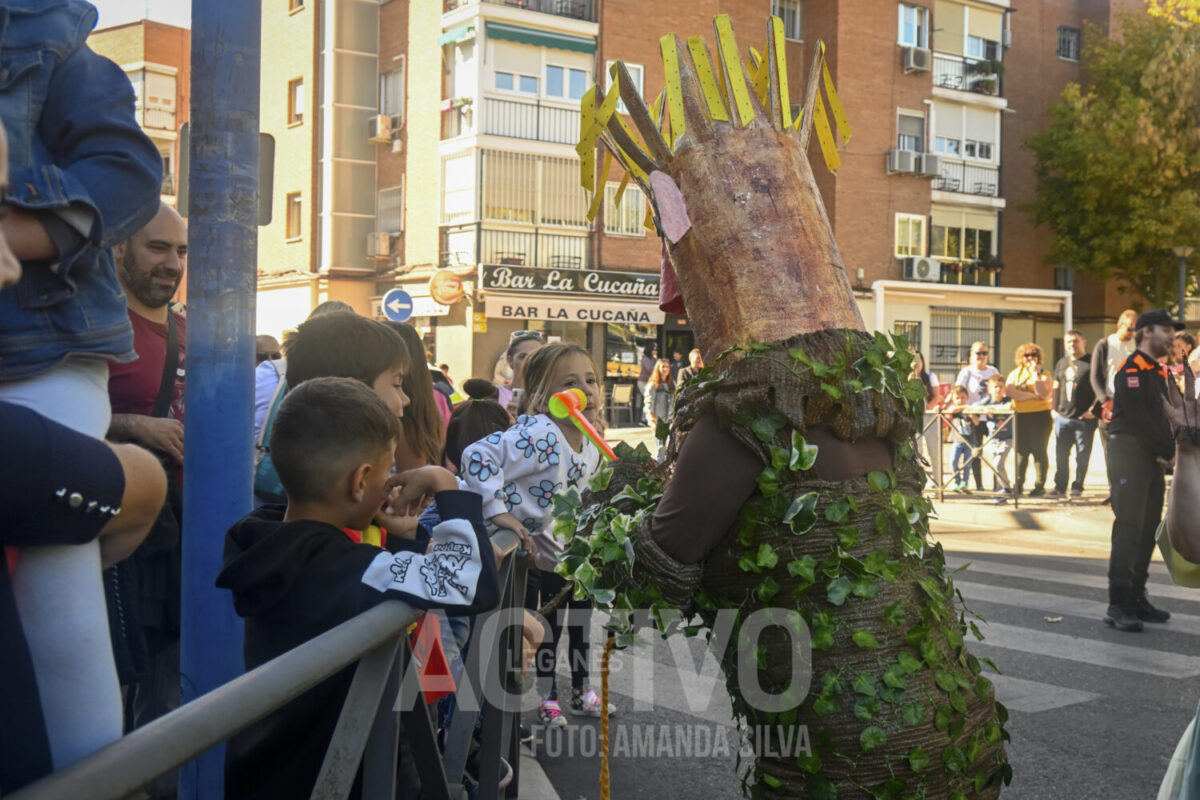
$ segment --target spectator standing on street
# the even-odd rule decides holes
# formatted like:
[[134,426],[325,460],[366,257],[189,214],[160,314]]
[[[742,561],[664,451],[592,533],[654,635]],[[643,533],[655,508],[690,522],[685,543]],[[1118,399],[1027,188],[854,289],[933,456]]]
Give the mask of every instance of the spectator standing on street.
[[[998,369],[987,362],[990,352],[987,342],[977,341],[971,344],[969,363],[960,370],[953,385],[966,387],[971,404],[981,404],[988,396],[986,385],[991,376],[1000,374]],[[977,491],[982,491],[982,464],[977,458],[971,465]]]
[[1121,632],[1141,632],[1144,622],[1165,623],[1171,614],[1151,606],[1146,594],[1149,564],[1162,511],[1165,484],[1164,469],[1174,458],[1175,443],[1171,425],[1162,406],[1162,399],[1168,397],[1169,383],[1165,367],[1157,361],[1170,352],[1174,331],[1183,327],[1164,310],[1158,309],[1143,313],[1135,322],[1135,351],[1121,365],[1114,379],[1113,407],[1107,463],[1114,515],[1109,570],[1110,604],[1104,621]]
[[1097,423],[1095,412],[1096,399],[1091,383],[1091,366],[1085,338],[1078,330],[1070,330],[1064,336],[1065,354],[1055,366],[1053,376],[1053,409],[1055,413],[1054,428],[1056,447],[1056,468],[1053,494],[1059,497],[1066,496],[1069,473],[1069,456],[1073,443],[1076,459],[1076,476],[1070,487],[1070,495],[1074,498],[1081,497],[1089,463]]
[[1169,373],[1178,386],[1181,392],[1185,390],[1184,377],[1184,371],[1190,367],[1189,356],[1196,348],[1197,341],[1195,336],[1186,330],[1175,333],[1172,350],[1168,360]]
[[1048,469],[1048,441],[1052,426],[1051,407],[1052,377],[1042,369],[1043,353],[1040,347],[1032,342],[1018,346],[1015,355],[1015,368],[1006,379],[1005,392],[1012,400],[1016,418],[1015,442],[1016,458],[1013,493],[1017,495],[1022,493],[1028,465],[1031,457],[1035,465],[1035,478],[1030,497],[1044,496]]
[[[135,98],[128,78],[119,67],[89,50],[85,39],[96,23],[96,9],[81,0],[54,3],[5,3],[2,16],[0,119],[7,131],[7,157],[10,173],[3,199],[6,215],[0,226],[23,269],[18,285],[0,293],[0,399],[29,408],[80,433],[101,439],[109,426],[108,360],[133,360],[132,333],[109,248],[145,225],[158,209],[163,160],[134,118]],[[99,544],[91,537],[71,538],[66,530],[45,536],[46,546],[22,547],[13,576],[13,589],[34,670],[54,768],[62,768],[120,737],[122,728],[121,702],[105,614]]]
[[512,381],[507,387],[497,384],[499,403],[515,418],[519,412],[518,408],[525,389],[523,367],[527,358],[546,344],[542,335],[539,331],[518,331],[512,335],[504,357],[507,364],[512,371]]
[[975,456],[974,452],[982,438],[978,434],[980,427],[980,420],[976,415],[963,413],[963,409],[969,405],[969,394],[964,386],[954,386],[950,398],[951,404],[947,410],[950,414],[951,424],[956,434],[951,451],[951,465],[955,480],[954,491],[968,492],[968,465]]
[[[994,469],[993,489],[997,492],[995,504],[1005,503],[1011,488],[1007,472],[1006,461],[1013,444],[1013,423],[1011,414],[988,414],[983,418],[988,439],[985,450],[992,462]],[[989,396],[981,405],[1011,408],[1011,401],[1005,394],[1005,381],[1001,376],[997,375],[989,379],[987,385]]]
[[677,349],[672,352],[672,356],[670,364],[671,377],[677,387],[679,384],[678,376],[680,372],[687,364],[683,359],[683,353]]
[[661,358],[657,362],[644,391],[644,404],[647,421],[651,426],[655,426],[659,420],[670,420],[673,411],[675,390],[675,385],[672,379],[669,362]]
[[649,424],[649,409],[645,408],[644,395],[648,383],[657,363],[657,345],[652,342],[644,346],[640,364],[640,371],[636,383],[637,391],[636,395],[638,403],[642,406],[634,416],[641,419],[643,425]]
[[138,727],[179,705],[179,637],[181,574],[182,472],[184,452],[184,390],[186,370],[186,318],[168,307],[186,273],[187,229],[178,212],[163,204],[149,224],[113,249],[118,276],[127,298],[138,360],[112,366],[109,379],[109,394],[113,413],[108,438],[143,446],[160,456],[168,475],[167,502],[146,540],[130,559],[110,569],[104,576],[119,675],[129,687],[126,698],[127,722]]
[[[403,392],[409,399],[409,404],[400,420],[402,432],[396,449],[395,470],[399,472],[424,466],[444,466],[442,457],[446,430],[438,400],[446,402],[445,395],[435,390],[431,372],[421,367],[425,349],[415,328],[403,322],[386,322],[385,324],[397,332],[408,350],[411,368],[405,371],[402,383]],[[451,414],[448,403],[445,407],[447,422]]]
[[256,368],[265,361],[272,360],[277,360],[282,358],[282,350],[278,341],[274,336],[266,335],[258,335],[256,338]]
[[910,377],[920,380],[925,390],[926,397],[925,404],[927,410],[939,404],[939,389],[940,383],[936,375],[928,371],[922,354],[918,351],[914,351],[913,356]]
[[700,349],[692,349],[688,355],[688,366],[681,368],[676,379],[676,384],[677,390],[680,389],[695,377],[705,366]]
[[[1097,344],[1093,352],[1091,362],[1091,384],[1100,410],[1098,414],[1098,429],[1103,453],[1107,462],[1109,438],[1109,423],[1112,413],[1112,402],[1116,372],[1135,349],[1134,338],[1134,331],[1137,315],[1132,309],[1127,309],[1119,315],[1115,332],[1101,339]],[[1110,483],[1110,499],[1113,488]]]

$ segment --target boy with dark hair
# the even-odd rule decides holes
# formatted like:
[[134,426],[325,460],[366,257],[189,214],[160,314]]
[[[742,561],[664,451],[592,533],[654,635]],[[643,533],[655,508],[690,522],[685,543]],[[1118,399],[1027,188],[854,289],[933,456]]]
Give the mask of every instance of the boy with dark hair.
[[[485,532],[479,495],[459,490],[452,474],[438,467],[426,467],[391,477],[391,467],[400,431],[396,412],[368,388],[377,376],[364,376],[360,381],[337,378],[310,378],[289,392],[279,408],[270,437],[271,453],[288,497],[287,506],[261,506],[227,532],[224,565],[216,584],[233,592],[235,609],[245,620],[244,659],[250,670],[388,599],[399,599],[419,608],[442,608],[453,614],[477,613],[494,607],[499,600],[494,554]],[[311,793],[355,670],[347,668],[231,739],[226,750],[226,796],[230,798],[305,797]],[[398,515],[434,495],[443,521],[432,529],[429,551],[391,553],[353,538],[385,509]]]

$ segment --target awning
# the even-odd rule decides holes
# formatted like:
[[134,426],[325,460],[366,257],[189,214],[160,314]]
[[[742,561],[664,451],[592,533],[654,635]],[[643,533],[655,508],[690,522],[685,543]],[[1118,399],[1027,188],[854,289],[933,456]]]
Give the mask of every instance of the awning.
[[542,47],[592,54],[596,53],[596,43],[593,39],[543,31],[490,21],[485,23],[488,38]]
[[447,31],[442,34],[437,41],[438,46],[464,41],[473,38],[475,34],[474,26],[470,24],[466,24]]

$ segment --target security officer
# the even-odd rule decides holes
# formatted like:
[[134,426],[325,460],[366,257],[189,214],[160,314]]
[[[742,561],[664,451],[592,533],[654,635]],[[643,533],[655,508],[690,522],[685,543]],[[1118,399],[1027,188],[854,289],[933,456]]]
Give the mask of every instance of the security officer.
[[1114,516],[1109,571],[1110,604],[1104,621],[1122,632],[1141,632],[1144,622],[1165,623],[1171,614],[1152,606],[1145,595],[1148,569],[1164,499],[1164,468],[1173,459],[1175,451],[1174,436],[1159,399],[1166,396],[1170,383],[1164,366],[1157,362],[1170,351],[1175,330],[1182,329],[1183,324],[1172,319],[1165,310],[1157,309],[1140,314],[1135,327],[1136,349],[1117,370],[1107,461]]

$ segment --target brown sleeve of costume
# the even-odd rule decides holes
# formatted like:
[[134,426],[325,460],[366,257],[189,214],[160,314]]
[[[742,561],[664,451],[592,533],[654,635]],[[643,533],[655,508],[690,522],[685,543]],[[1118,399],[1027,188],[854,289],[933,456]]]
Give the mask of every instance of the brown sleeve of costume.
[[684,564],[695,564],[723,538],[736,520],[740,509],[753,492],[763,466],[758,456],[729,433],[722,430],[712,414],[700,417],[681,445],[671,480],[653,516],[651,530],[654,539],[667,554]]

